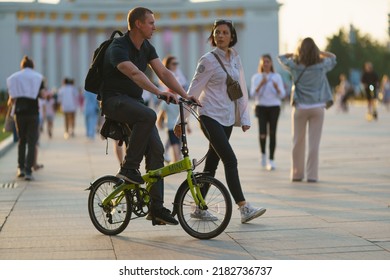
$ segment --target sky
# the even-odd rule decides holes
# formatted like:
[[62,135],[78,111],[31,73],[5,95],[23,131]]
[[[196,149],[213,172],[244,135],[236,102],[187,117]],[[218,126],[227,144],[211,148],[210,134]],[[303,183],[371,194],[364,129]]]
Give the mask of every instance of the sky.
[[306,37],[312,37],[321,49],[325,48],[327,41],[326,39],[337,33],[342,28],[349,32],[350,23],[363,35],[367,34],[374,40],[384,43],[389,39],[388,30],[388,14],[390,11],[390,0],[278,0],[279,3],[283,4],[279,13],[280,35],[280,42],[281,52],[293,52],[296,48],[298,41]]
[[[279,12],[280,36],[280,52],[294,52],[300,39],[307,37],[312,37],[320,48],[324,49],[328,38],[337,33],[342,28],[348,31],[351,24],[363,35],[368,34],[371,38],[385,44],[389,38],[388,31],[388,14],[390,11],[390,0],[276,0],[282,4]],[[41,2],[58,2],[58,0],[41,0]],[[0,0],[0,2],[13,2],[13,1]],[[27,0],[19,0],[14,2],[25,1]],[[192,0],[195,2],[204,0]]]

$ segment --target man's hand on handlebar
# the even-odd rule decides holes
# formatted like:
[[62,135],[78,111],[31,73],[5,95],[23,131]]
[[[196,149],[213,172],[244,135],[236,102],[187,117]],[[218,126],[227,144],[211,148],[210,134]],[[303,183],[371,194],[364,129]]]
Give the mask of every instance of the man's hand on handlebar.
[[[165,101],[169,104],[170,103],[178,104],[180,99],[189,105],[196,105],[200,107],[201,107],[201,105],[199,101],[196,97],[192,96],[187,96],[188,99],[186,99],[181,97],[180,96],[178,100],[178,96],[176,94],[169,92],[163,92],[157,96],[159,100],[160,99]],[[190,102],[185,102],[186,100]]]
[[176,94],[166,91],[158,95],[158,98],[163,100],[166,101],[167,104],[171,103],[178,104],[179,102]]

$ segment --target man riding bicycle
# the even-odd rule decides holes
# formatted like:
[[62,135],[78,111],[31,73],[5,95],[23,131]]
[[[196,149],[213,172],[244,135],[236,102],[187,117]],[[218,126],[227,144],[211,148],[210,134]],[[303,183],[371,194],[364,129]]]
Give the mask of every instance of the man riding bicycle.
[[[102,108],[104,115],[113,120],[127,124],[132,131],[126,150],[125,158],[116,176],[131,183],[144,184],[139,168],[144,155],[146,171],[160,168],[164,166],[164,148],[156,127],[156,112],[143,104],[142,91],[146,90],[158,96],[165,96],[168,103],[172,100],[178,102],[176,95],[170,92],[163,92],[156,87],[144,73],[149,65],[168,88],[186,99],[190,99],[199,104],[198,100],[193,97],[189,97],[171,72],[163,65],[154,48],[149,41],[155,29],[155,20],[153,12],[147,8],[137,7],[128,12],[128,32],[113,41],[106,51],[104,60],[103,73]],[[164,184],[162,178],[152,187],[150,194],[152,201],[151,213],[159,223],[177,225],[178,221],[172,216],[169,210],[163,207]]]

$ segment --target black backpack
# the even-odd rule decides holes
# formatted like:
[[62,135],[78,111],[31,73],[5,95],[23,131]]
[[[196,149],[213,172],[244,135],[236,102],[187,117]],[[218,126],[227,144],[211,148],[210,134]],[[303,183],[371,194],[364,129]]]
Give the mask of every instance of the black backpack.
[[108,47],[114,39],[115,35],[118,34],[123,37],[123,32],[116,30],[112,32],[112,33],[109,39],[100,44],[100,46],[95,50],[92,58],[92,62],[86,76],[85,81],[84,89],[90,92],[97,94],[97,99],[99,100],[101,99],[100,92],[103,82],[103,65],[105,53]]
[[[124,143],[128,145],[129,138],[131,134],[131,130],[127,124],[115,121],[109,118],[105,117],[105,120],[100,130],[100,134],[102,135],[104,139],[108,140],[108,138],[115,139],[113,140],[118,140],[118,144],[120,147]],[[107,147],[106,149],[106,154],[107,152]]]

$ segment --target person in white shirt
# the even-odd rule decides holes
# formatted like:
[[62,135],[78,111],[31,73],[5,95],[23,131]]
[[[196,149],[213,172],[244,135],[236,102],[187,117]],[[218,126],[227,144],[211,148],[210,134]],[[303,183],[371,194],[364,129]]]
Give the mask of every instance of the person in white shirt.
[[21,178],[24,177],[26,181],[33,180],[32,171],[36,155],[36,147],[38,139],[39,127],[39,116],[38,97],[44,96],[43,90],[44,86],[43,75],[34,70],[34,63],[32,59],[27,56],[24,56],[20,64],[21,70],[14,73],[9,77],[7,79],[7,84],[9,96],[10,96],[9,105],[14,107],[14,112],[16,125],[19,139],[18,146],[18,162],[17,177]]
[[[281,76],[279,73],[275,73],[271,56],[269,54],[265,54],[260,58],[258,68],[258,73],[254,74],[251,79],[251,86],[250,93],[252,97],[254,96],[256,105],[255,110],[255,114],[258,119],[259,127],[259,140],[261,152],[261,165],[269,170],[274,170],[275,168],[274,156],[276,145],[276,138],[277,124],[280,112],[281,103],[286,94]],[[267,130],[269,134],[269,160],[267,165],[266,145],[267,135]]]
[[[251,126],[248,105],[248,96],[243,69],[240,57],[237,52],[233,47],[237,42],[237,34],[231,20],[215,20],[211,33],[208,39],[211,44],[215,48],[201,57],[198,63],[196,71],[193,77],[188,90],[188,95],[198,97],[202,107],[198,107],[202,129],[210,144],[205,164],[204,170],[214,177],[220,159],[224,165],[226,180],[229,189],[236,203],[239,207],[241,214],[241,222],[245,223],[264,214],[267,209],[253,207],[246,201],[241,186],[237,164],[237,159],[229,140],[234,125],[241,126],[243,132],[247,131]],[[239,113],[238,119],[236,119],[235,108],[235,102],[230,99],[227,93],[227,88],[226,83],[227,75],[214,55],[218,55],[227,71],[233,79],[239,81],[243,93],[242,97],[236,100]],[[214,220],[216,217],[206,210],[197,209],[191,215],[191,217],[201,219]],[[177,124],[175,127],[175,134],[180,135],[180,128]]]
[[[169,163],[171,159],[169,152],[170,147],[172,147],[173,155],[173,161],[175,162],[181,159],[180,146],[180,138],[174,135],[174,127],[177,119],[179,115],[179,110],[178,106],[166,104],[165,102],[161,102],[158,108],[158,112],[157,121],[159,128],[163,128],[165,122],[167,126],[168,137],[164,146],[164,160]],[[183,74],[178,67],[179,63],[176,57],[172,55],[166,55],[162,61],[163,65],[172,72],[176,79],[185,91],[188,87],[187,80]],[[163,84],[162,81],[159,81],[160,90],[173,92]],[[190,132],[190,128],[187,123],[187,132]]]
[[59,102],[60,100],[62,110],[64,114],[65,126],[64,138],[68,140],[69,136],[74,137],[75,129],[75,123],[76,113],[78,105],[78,92],[74,85],[73,79],[65,78],[63,84],[60,88],[58,92]]

